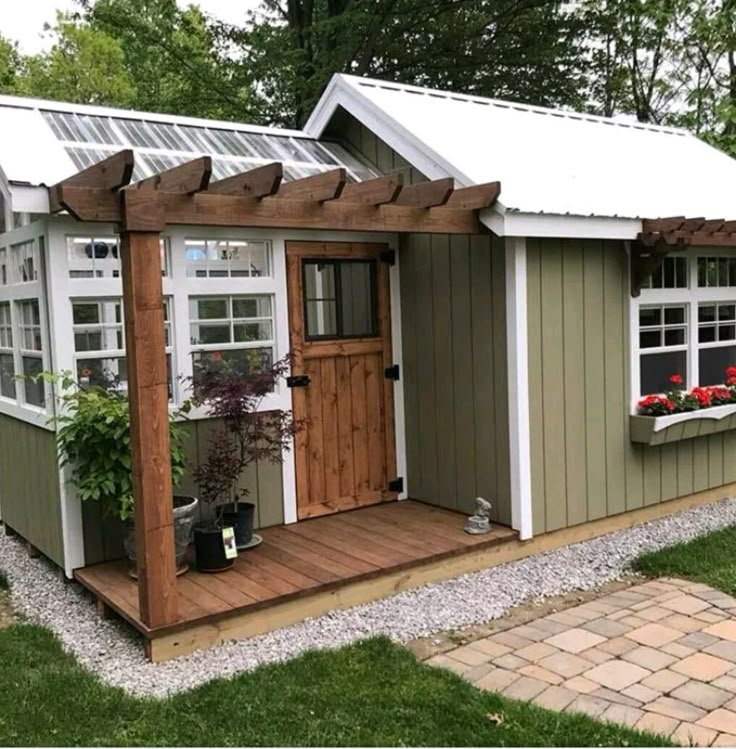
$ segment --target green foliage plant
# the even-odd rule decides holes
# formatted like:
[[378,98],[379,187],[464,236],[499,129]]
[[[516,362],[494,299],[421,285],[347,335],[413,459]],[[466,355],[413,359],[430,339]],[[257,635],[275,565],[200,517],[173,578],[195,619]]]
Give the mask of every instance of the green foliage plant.
[[[53,419],[57,429],[57,445],[62,466],[69,466],[73,483],[76,487],[82,501],[99,502],[105,514],[116,516],[125,522],[133,516],[133,492],[131,462],[130,417],[128,399],[124,393],[114,388],[107,389],[99,386],[81,387],[74,382],[69,372],[58,375],[45,373],[44,377],[59,387],[59,413]],[[184,421],[190,407],[186,403],[182,408],[170,412],[169,428],[170,432],[172,479],[175,487],[180,483],[186,468],[185,440],[188,432]]]

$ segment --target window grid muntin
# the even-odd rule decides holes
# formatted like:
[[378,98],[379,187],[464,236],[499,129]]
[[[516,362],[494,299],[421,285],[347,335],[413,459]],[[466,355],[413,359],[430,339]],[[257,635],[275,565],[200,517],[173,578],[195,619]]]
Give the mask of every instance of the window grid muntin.
[[[668,303],[659,305],[647,303],[639,307],[639,348],[641,354],[661,353],[667,351],[687,349],[689,344],[689,317],[687,304]],[[641,325],[641,311],[659,310],[660,314],[660,323],[655,325]],[[659,332],[660,344],[656,346],[641,346],[641,333],[649,333]],[[684,343],[668,344],[666,340],[666,332],[677,330],[683,331]],[[666,323],[666,310],[682,310],[683,314],[682,322]]]
[[[68,274],[71,279],[78,280],[99,280],[112,278],[121,279],[120,250],[120,236],[109,234],[100,235],[67,235],[65,239],[66,247]],[[167,278],[170,274],[170,242],[169,237],[161,237],[160,243],[161,253],[162,275]],[[86,258],[73,251],[77,246],[82,248]]]
[[10,282],[17,284],[24,284],[37,282],[39,278],[39,254],[37,244],[35,239],[29,239],[10,246]]
[[[255,294],[229,295],[214,294],[210,295],[193,295],[189,297],[189,305],[190,347],[193,354],[199,351],[211,351],[231,349],[262,348],[273,348],[275,342],[274,337],[274,303],[273,296],[269,294]],[[267,323],[270,329],[270,337],[251,341],[235,341],[235,328],[240,325]],[[242,301],[254,301],[258,304],[267,301],[269,314],[246,317],[234,317],[234,302]],[[195,329],[203,326],[227,328],[229,341],[210,343],[203,343],[195,338]],[[198,307],[195,315],[193,305],[206,301],[213,302],[226,302],[226,315],[222,317],[200,317]]]
[[[223,239],[206,238],[202,239],[189,238],[184,240],[184,251],[187,276],[194,279],[203,278],[261,278],[272,277],[273,270],[272,253],[272,245],[270,241],[264,240],[221,238]],[[211,257],[211,251],[215,254],[220,248],[227,250],[242,250],[247,256],[248,272],[246,273],[237,268],[233,271],[233,259],[232,255],[222,259]],[[256,254],[262,254],[264,268],[261,272],[253,262]],[[197,249],[204,252],[204,259],[195,259],[189,256],[194,254]],[[234,262],[241,263],[245,262],[245,258]]]
[[736,257],[728,256],[709,255],[697,257],[696,262],[697,284],[697,288],[736,288]]
[[20,364],[20,375],[24,376],[22,390],[24,403],[32,407],[41,409],[45,408],[45,386],[42,380],[34,382],[30,378],[41,373],[43,369],[43,335],[40,303],[38,299],[28,299],[15,302],[18,316],[17,327],[19,337],[18,344],[19,357],[16,361]]
[[13,343],[12,314],[12,307],[10,302],[0,302],[0,397],[11,400],[17,400],[15,377],[15,363]]
[[690,287],[688,257],[673,256],[666,256],[660,264],[642,285],[641,289],[685,289]]

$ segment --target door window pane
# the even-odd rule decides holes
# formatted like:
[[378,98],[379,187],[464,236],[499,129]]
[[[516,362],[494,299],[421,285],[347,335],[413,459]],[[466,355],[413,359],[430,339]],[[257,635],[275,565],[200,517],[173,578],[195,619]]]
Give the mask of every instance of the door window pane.
[[376,284],[376,260],[306,260],[303,264],[303,280],[306,335],[307,339],[371,337],[378,336]]

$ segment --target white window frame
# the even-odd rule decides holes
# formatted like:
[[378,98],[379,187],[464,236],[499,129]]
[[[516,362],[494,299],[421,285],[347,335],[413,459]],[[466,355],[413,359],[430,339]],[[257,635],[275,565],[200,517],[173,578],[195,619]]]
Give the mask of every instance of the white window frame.
[[[37,283],[40,279],[40,262],[39,241],[34,237],[10,244],[7,250],[9,256],[8,260],[10,271],[10,282],[13,284],[19,284],[26,285]],[[31,261],[34,277],[29,280],[23,278],[24,268],[29,257]],[[19,265],[18,260],[22,258],[23,262]]]
[[[698,287],[698,257],[733,257],[733,253],[726,251],[719,252],[712,248],[691,247],[684,251],[677,251],[677,257],[686,257],[688,261],[688,288],[658,289],[642,288],[639,297],[630,297],[630,350],[631,354],[630,369],[630,413],[637,414],[637,405],[640,399],[650,393],[640,393],[641,356],[648,353],[669,352],[687,349],[687,373],[681,373],[685,380],[684,386],[688,389],[699,385],[699,353],[701,349],[723,347],[730,345],[736,346],[736,341],[730,342],[700,343],[698,339],[698,309],[701,304],[736,304],[736,287]],[[687,345],[681,346],[650,348],[641,348],[639,344],[639,312],[642,307],[684,305],[686,309]]]
[[[85,297],[71,299],[73,322],[73,308],[75,304],[120,304],[121,319],[119,323],[113,322],[82,324],[73,324],[74,374],[78,374],[78,360],[106,360],[126,358],[125,341],[125,328],[123,302],[122,297]],[[113,335],[116,344],[118,329],[122,335],[123,347],[112,346],[106,349],[96,349],[88,351],[77,351],[76,346],[76,334],[80,328],[99,329],[105,336]],[[164,295],[164,304],[169,316],[165,324],[168,331],[168,344],[165,349],[167,355],[171,357],[172,391],[175,395],[174,381],[176,378],[177,362],[173,348],[173,329],[172,312],[173,304],[170,297]],[[127,384],[122,390],[127,393]]]
[[[7,323],[4,323],[2,315],[0,315],[0,355],[12,357],[13,362],[13,375],[17,375],[14,349],[15,349],[15,340],[13,321],[13,303],[5,300],[0,300],[0,311],[7,308]],[[18,403],[18,380],[16,379],[13,383],[15,393],[13,397],[8,396],[0,390],[0,400],[14,404]],[[10,342],[9,346],[3,344],[3,333],[7,333]]]
[[[255,239],[251,237],[242,237],[238,238],[231,236],[227,238],[211,236],[205,239],[191,236],[184,239],[184,248],[185,258],[188,248],[188,243],[204,244],[206,258],[201,261],[186,259],[188,276],[198,280],[205,280],[215,278],[225,278],[243,280],[248,280],[256,278],[271,277],[273,273],[272,248],[270,240]],[[266,272],[260,275],[254,275],[250,273],[246,275],[233,275],[231,264],[232,258],[227,258],[223,260],[210,260],[208,243],[214,242],[226,245],[253,242],[265,246],[266,258]],[[227,271],[227,275],[211,275],[212,270]],[[194,271],[204,271],[205,276],[198,276]],[[210,268],[212,263],[216,264],[214,268]]]

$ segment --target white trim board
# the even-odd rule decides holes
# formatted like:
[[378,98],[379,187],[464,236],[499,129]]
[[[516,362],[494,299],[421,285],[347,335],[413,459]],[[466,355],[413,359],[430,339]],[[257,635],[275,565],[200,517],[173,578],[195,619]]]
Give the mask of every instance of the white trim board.
[[508,389],[510,457],[510,471],[512,527],[519,532],[520,541],[533,538],[532,510],[530,430],[529,407],[528,336],[527,309],[527,259],[526,240],[522,238],[507,238],[505,242]]

